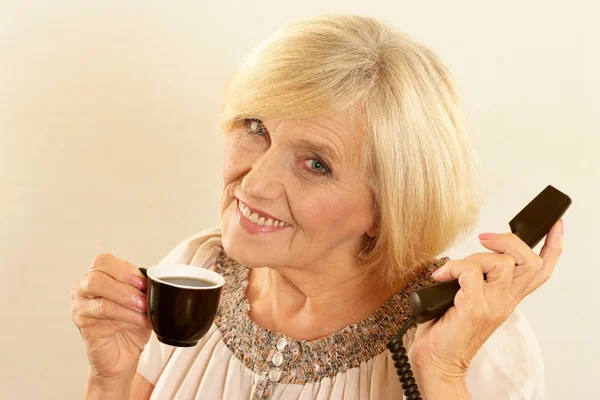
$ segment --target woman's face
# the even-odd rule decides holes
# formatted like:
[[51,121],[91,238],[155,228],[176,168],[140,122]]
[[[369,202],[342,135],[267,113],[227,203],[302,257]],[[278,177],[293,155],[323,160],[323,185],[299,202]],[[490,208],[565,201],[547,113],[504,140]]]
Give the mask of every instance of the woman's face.
[[226,137],[223,174],[224,180],[224,192],[222,198],[223,246],[229,256],[250,267],[299,267],[331,261],[332,266],[356,257],[365,234],[370,233],[373,219],[371,198],[360,159],[363,134],[346,115],[334,117],[291,121],[260,120],[244,120]]

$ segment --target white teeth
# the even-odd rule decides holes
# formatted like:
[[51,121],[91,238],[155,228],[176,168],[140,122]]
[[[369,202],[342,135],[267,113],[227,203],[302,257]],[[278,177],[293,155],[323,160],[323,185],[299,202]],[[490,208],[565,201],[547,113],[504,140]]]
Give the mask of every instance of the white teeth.
[[243,216],[252,222],[260,226],[282,227],[286,224],[282,221],[274,220],[270,218],[261,217],[256,213],[251,212],[249,208],[244,204],[238,200],[238,207],[242,213]]
[[242,214],[245,216],[243,217],[249,218],[251,214],[250,210],[246,207],[242,212]]

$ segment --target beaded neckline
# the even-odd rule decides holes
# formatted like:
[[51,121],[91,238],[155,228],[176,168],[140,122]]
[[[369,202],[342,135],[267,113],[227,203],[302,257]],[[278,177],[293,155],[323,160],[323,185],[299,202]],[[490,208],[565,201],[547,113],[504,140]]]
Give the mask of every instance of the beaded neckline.
[[412,291],[432,283],[431,273],[447,261],[447,257],[433,260],[425,266],[423,272],[412,281],[402,290],[391,297],[377,310],[359,323],[349,325],[339,331],[315,340],[298,340],[270,330],[259,325],[250,318],[249,313],[251,307],[246,296],[246,291],[250,269],[234,260],[221,251],[216,261],[215,270],[225,278],[226,284],[223,289],[219,310],[214,322],[220,330],[224,343],[245,366],[261,376],[265,376],[273,367],[272,361],[275,353],[280,352],[286,361],[280,368],[279,383],[304,384],[308,382],[315,382],[327,377],[332,378],[337,374],[356,367],[385,351],[385,345],[403,325],[410,315],[409,296]]

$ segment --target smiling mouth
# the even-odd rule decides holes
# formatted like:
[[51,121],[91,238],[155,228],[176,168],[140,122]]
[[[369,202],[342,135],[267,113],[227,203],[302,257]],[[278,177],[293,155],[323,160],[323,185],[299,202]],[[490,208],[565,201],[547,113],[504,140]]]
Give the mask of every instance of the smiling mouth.
[[254,212],[249,209],[247,205],[240,200],[236,199],[238,203],[238,207],[243,217],[253,223],[259,226],[274,227],[282,227],[288,225],[285,222],[261,215],[260,213]]

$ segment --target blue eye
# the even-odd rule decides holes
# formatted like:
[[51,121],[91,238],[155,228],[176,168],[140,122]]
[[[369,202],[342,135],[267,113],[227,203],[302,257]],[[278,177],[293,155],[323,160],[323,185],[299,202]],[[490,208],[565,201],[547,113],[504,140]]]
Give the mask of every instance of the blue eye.
[[318,159],[311,159],[306,161],[307,164],[314,173],[320,175],[324,175],[329,173],[330,172],[328,167],[326,166],[324,162]]
[[263,137],[267,135],[266,134],[265,128],[261,121],[256,119],[248,119],[247,122],[251,132]]

